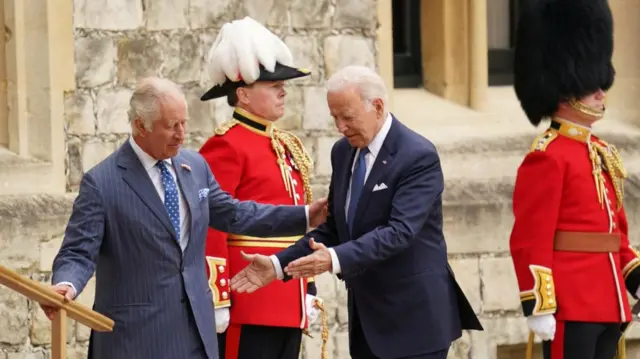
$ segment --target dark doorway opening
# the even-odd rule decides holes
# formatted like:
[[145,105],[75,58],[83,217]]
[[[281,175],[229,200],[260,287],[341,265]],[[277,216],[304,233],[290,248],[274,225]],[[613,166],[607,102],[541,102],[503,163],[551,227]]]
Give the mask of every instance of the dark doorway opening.
[[515,38],[520,1],[523,0],[495,0],[489,2],[487,12],[488,34],[488,81],[490,86],[513,85],[513,65]]
[[394,79],[394,88],[414,88],[421,87],[423,82],[422,76],[420,22],[420,0],[392,0],[392,16]]

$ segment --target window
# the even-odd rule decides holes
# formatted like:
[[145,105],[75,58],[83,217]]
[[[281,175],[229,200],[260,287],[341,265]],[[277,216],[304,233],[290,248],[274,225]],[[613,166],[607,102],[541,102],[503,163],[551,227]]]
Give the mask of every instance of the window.
[[513,85],[513,63],[515,35],[519,0],[489,0],[487,10],[488,60],[489,71],[488,78],[490,86]]
[[420,32],[420,0],[392,0],[392,26],[393,36],[394,88],[416,88],[422,86],[421,41]]

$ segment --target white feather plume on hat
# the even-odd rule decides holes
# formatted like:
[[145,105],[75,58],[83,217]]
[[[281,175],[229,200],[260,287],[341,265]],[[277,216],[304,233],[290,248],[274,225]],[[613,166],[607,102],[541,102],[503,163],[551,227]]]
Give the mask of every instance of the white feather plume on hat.
[[222,27],[208,54],[207,63],[209,76],[214,85],[221,85],[228,79],[234,82],[242,80],[248,85],[254,82],[260,77],[260,64],[269,72],[274,71],[277,62],[283,65],[292,66],[293,61],[291,51],[281,39],[255,20],[247,16],[245,18],[227,23]]

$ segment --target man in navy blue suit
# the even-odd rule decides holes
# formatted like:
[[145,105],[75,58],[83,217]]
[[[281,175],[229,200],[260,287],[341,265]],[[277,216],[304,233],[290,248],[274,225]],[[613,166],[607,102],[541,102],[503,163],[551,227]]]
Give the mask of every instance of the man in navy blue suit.
[[329,271],[345,281],[348,291],[350,349],[351,357],[359,359],[388,359],[403,358],[426,359],[445,359],[452,342],[460,337],[463,329],[482,330],[482,326],[456,281],[448,264],[446,245],[442,229],[442,197],[444,182],[438,154],[433,144],[401,123],[386,109],[387,93],[383,80],[370,68],[350,65],[334,74],[327,84],[328,90],[327,101],[338,130],[345,136],[333,146],[331,157],[333,171],[329,191],[329,215],[326,222],[286,249],[270,257],[254,254],[244,254],[250,264],[232,279],[231,288],[239,292],[252,292],[275,279],[288,280],[292,278],[310,277]]

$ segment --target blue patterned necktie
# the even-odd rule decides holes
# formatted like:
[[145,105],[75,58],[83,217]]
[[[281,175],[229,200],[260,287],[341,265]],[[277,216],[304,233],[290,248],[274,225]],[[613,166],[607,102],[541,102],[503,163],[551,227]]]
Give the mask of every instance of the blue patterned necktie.
[[156,165],[160,169],[162,182],[164,188],[165,194],[164,204],[176,233],[176,237],[179,241],[180,235],[180,223],[179,200],[178,190],[176,182],[166,166],[165,161],[158,161]]
[[368,152],[369,154],[369,149],[366,147],[360,150],[353,171],[351,179],[351,185],[350,198],[347,217],[347,222],[350,234],[353,229],[353,221],[357,208],[359,199],[364,185],[366,172],[366,166],[365,157]]

